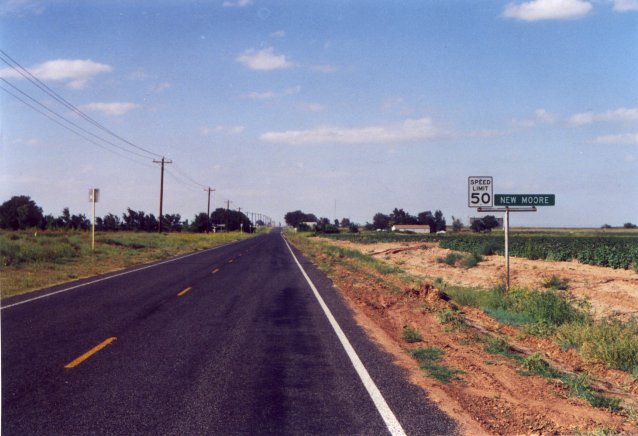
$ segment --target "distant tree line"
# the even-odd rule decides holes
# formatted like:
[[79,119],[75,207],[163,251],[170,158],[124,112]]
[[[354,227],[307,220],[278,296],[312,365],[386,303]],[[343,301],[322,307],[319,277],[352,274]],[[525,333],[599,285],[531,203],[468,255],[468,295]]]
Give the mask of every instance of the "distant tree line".
[[[19,230],[33,228],[57,230],[89,230],[92,222],[83,214],[71,214],[68,208],[64,208],[61,215],[57,217],[51,214],[44,215],[42,209],[29,196],[15,196],[0,205],[0,229]],[[206,213],[198,213],[190,224],[188,219],[183,221],[180,214],[163,214],[162,219],[162,229],[167,231],[176,232],[186,231],[195,232],[218,231],[236,231],[241,229],[248,232],[253,228],[250,219],[242,212],[217,208],[208,218]],[[97,231],[135,231],[158,232],[159,222],[156,215],[128,209],[121,217],[110,213],[102,217],[96,217],[95,225]],[[263,221],[256,224],[263,225]]]
[[415,224],[420,225],[427,225],[430,229],[430,233],[435,233],[439,231],[445,231],[447,227],[443,213],[439,210],[435,210],[434,214],[430,211],[419,212],[416,216],[412,215],[402,209],[396,208],[389,214],[385,214],[380,212],[374,215],[371,223],[366,223],[366,229],[373,230],[389,230],[395,225]]
[[332,222],[327,218],[323,217],[319,218],[313,213],[305,213],[300,210],[290,212],[286,213],[284,217],[286,224],[299,230],[304,231],[308,231],[313,230],[317,233],[340,233],[342,230],[354,233],[359,232],[359,227],[356,223],[351,222],[349,218],[344,218],[340,221],[336,219]]

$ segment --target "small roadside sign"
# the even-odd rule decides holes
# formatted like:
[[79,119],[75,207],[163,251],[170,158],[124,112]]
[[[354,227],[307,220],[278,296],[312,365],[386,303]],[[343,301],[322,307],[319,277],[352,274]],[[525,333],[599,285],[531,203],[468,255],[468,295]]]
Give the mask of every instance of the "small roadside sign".
[[489,176],[470,176],[468,179],[468,207],[478,208],[479,207],[492,207],[494,202],[493,189],[493,177]]
[[555,194],[496,194],[494,197],[495,206],[555,206]]
[[99,200],[99,189],[95,188],[91,188],[89,191],[89,202],[98,202]]

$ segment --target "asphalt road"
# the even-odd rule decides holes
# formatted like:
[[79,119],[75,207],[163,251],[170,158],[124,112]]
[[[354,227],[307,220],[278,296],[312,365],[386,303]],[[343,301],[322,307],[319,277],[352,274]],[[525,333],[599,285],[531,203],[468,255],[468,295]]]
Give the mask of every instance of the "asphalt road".
[[[454,423],[424,397],[423,392],[406,381],[402,370],[392,364],[392,358],[378,349],[355,323],[347,307],[326,277],[295,250],[291,251],[278,231],[265,235],[136,270],[113,274],[2,301],[1,323],[2,435],[168,434],[172,435],[291,434],[449,434],[455,431]],[[337,323],[356,355],[353,359],[332,325]],[[317,294],[334,318],[333,324],[319,302]],[[362,365],[355,368],[357,356]]]

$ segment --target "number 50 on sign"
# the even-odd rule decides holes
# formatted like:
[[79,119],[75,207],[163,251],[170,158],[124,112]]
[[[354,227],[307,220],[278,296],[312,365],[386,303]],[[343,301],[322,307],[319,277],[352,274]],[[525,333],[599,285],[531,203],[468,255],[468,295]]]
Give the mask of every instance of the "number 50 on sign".
[[490,176],[470,176],[468,179],[468,207],[493,207],[493,178]]

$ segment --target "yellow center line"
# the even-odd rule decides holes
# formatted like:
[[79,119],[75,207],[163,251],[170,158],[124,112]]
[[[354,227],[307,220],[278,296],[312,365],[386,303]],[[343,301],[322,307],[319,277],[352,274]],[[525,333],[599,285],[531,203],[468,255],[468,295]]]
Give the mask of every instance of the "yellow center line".
[[114,337],[110,337],[101,343],[85,353],[66,365],[65,366],[66,369],[70,369],[75,367],[89,358],[94,354],[98,352],[108,345],[115,341],[118,338]]
[[182,296],[193,288],[189,287],[188,287],[186,288],[177,294],[177,296],[181,297]]
[[211,272],[214,274],[215,274],[221,270],[218,268],[215,269]]

